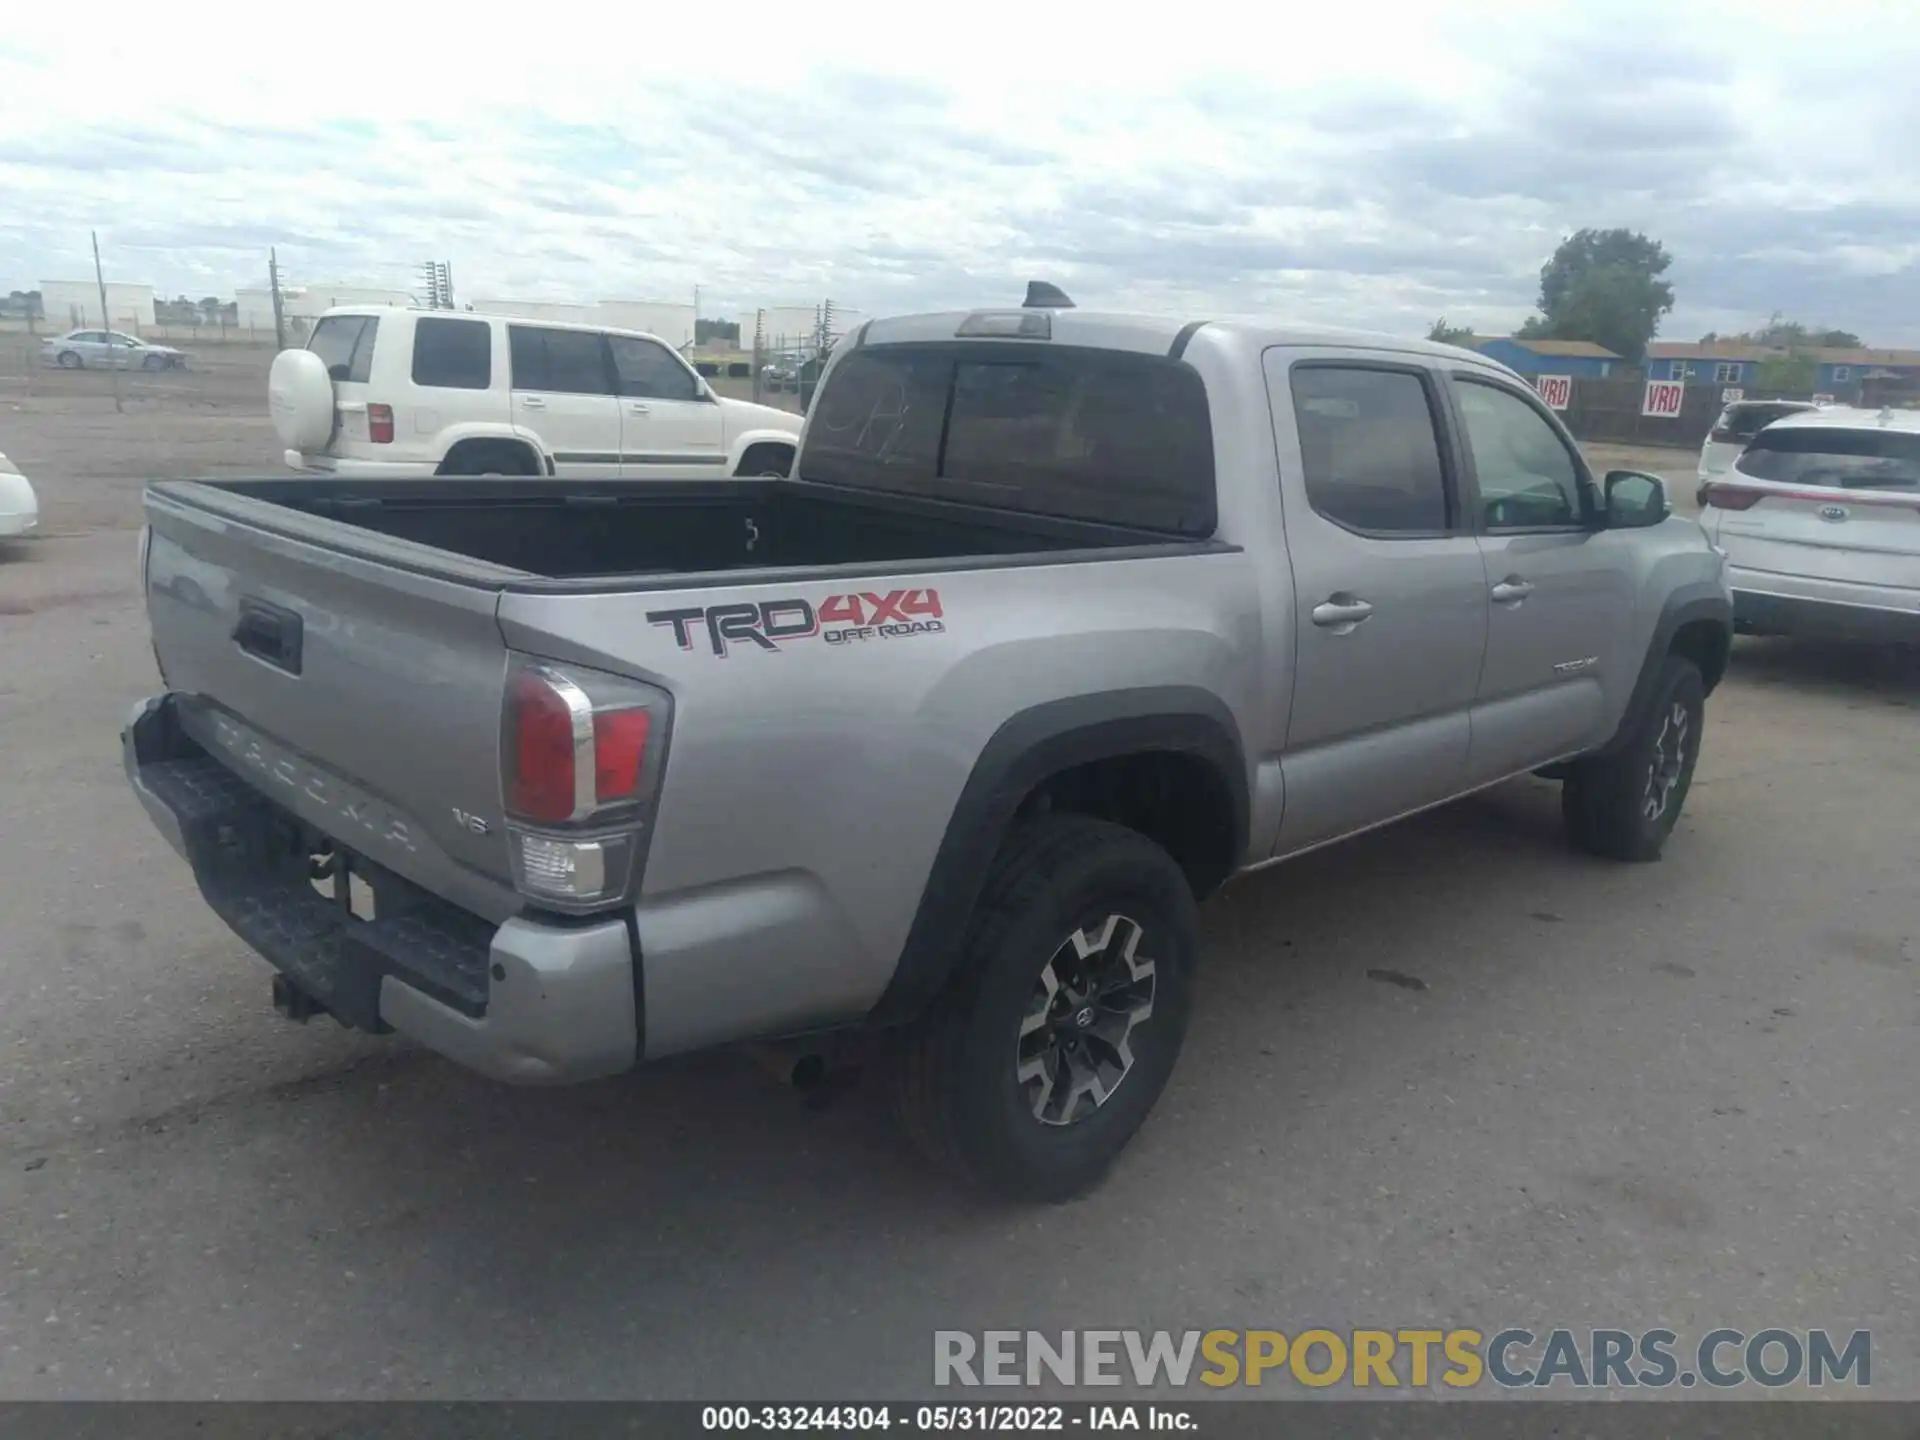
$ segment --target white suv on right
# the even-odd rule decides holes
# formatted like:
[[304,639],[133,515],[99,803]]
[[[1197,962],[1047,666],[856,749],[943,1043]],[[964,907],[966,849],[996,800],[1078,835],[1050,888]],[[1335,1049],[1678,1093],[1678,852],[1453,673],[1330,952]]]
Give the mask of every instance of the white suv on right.
[[291,469],[330,475],[551,475],[675,479],[789,473],[802,415],[720,396],[665,342],[644,333],[473,314],[388,307],[346,307],[327,311],[316,323],[305,349],[283,351],[273,362],[269,385],[270,410]]
[[1920,645],[1920,411],[1831,407],[1784,416],[1761,428],[1727,472],[1703,484],[1701,521],[1726,558],[1738,630],[1763,634],[1794,634]]

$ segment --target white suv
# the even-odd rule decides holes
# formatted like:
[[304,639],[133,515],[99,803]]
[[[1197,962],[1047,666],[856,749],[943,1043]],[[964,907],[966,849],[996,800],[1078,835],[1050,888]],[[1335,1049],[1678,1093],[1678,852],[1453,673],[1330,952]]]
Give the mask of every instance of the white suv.
[[270,410],[291,469],[337,475],[555,475],[673,479],[789,473],[803,416],[718,395],[669,345],[647,334],[462,313],[382,307],[330,309],[316,323],[306,349],[283,351],[273,362],[269,387]]

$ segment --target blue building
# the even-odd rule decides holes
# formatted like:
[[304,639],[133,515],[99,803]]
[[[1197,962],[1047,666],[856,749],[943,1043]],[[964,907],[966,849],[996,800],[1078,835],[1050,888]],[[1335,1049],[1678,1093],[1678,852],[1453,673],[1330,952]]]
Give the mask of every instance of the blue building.
[[1593,342],[1505,337],[1477,337],[1468,342],[1473,349],[1529,378],[1544,374],[1589,378],[1607,378],[1623,358]]
[[1691,383],[1741,387],[1755,384],[1759,365],[1782,352],[1749,343],[1721,341],[1704,343],[1658,342],[1648,345],[1645,374],[1649,380],[1678,380]]
[[1920,386],[1920,351],[1864,348],[1852,349],[1820,348],[1812,352],[1817,362],[1815,388],[1817,392],[1842,396],[1858,391],[1865,383],[1897,384],[1905,388]]

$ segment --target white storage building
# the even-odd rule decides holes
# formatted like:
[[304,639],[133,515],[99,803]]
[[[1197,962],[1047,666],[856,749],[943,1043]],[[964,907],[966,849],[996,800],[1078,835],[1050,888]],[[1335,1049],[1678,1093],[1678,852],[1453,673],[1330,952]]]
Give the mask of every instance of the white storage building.
[[643,331],[656,336],[679,350],[693,345],[695,329],[695,309],[691,303],[627,300],[602,300],[598,307],[598,322],[611,328]]
[[574,303],[496,299],[477,299],[471,303],[476,313],[566,324],[595,325],[607,323],[596,305]]
[[46,325],[57,331],[84,327],[107,328],[138,332],[155,326],[155,293],[152,285],[112,282],[106,284],[106,314],[102,315],[100,286],[94,281],[43,281],[39,282]]
[[[385,305],[405,307],[415,303],[413,296],[403,290],[329,283],[282,288],[282,303],[285,316],[292,319],[312,320],[330,308],[347,305]],[[238,328],[271,335],[274,325],[272,294],[269,287],[243,287],[235,291]]]

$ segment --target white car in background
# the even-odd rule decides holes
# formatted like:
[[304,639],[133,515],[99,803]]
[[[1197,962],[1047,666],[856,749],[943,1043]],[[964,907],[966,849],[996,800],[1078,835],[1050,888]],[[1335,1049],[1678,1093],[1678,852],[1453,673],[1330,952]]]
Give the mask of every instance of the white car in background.
[[667,343],[644,333],[463,313],[390,307],[341,307],[319,318],[305,349],[282,351],[270,371],[269,404],[287,465],[296,471],[337,476],[503,475],[691,479],[736,475],[785,477],[792,465],[803,416],[721,396]]
[[1759,431],[1726,473],[1703,484],[1701,521],[1727,558],[1729,583],[1734,595],[1736,630],[1762,634],[1800,634],[1920,644],[1920,412],[1826,407],[1782,417]]
[[4,454],[0,454],[0,539],[23,536],[38,527],[39,514],[36,495],[27,479]]
[[81,329],[42,342],[41,361],[67,369],[92,368],[139,369],[149,372],[186,368],[187,355],[176,348],[152,343],[122,332]]
[[1788,415],[1810,412],[1820,408],[1810,402],[1786,400],[1741,400],[1726,405],[1703,444],[1698,467],[1698,479],[1703,482],[1725,475],[1743,450],[1763,428]]

